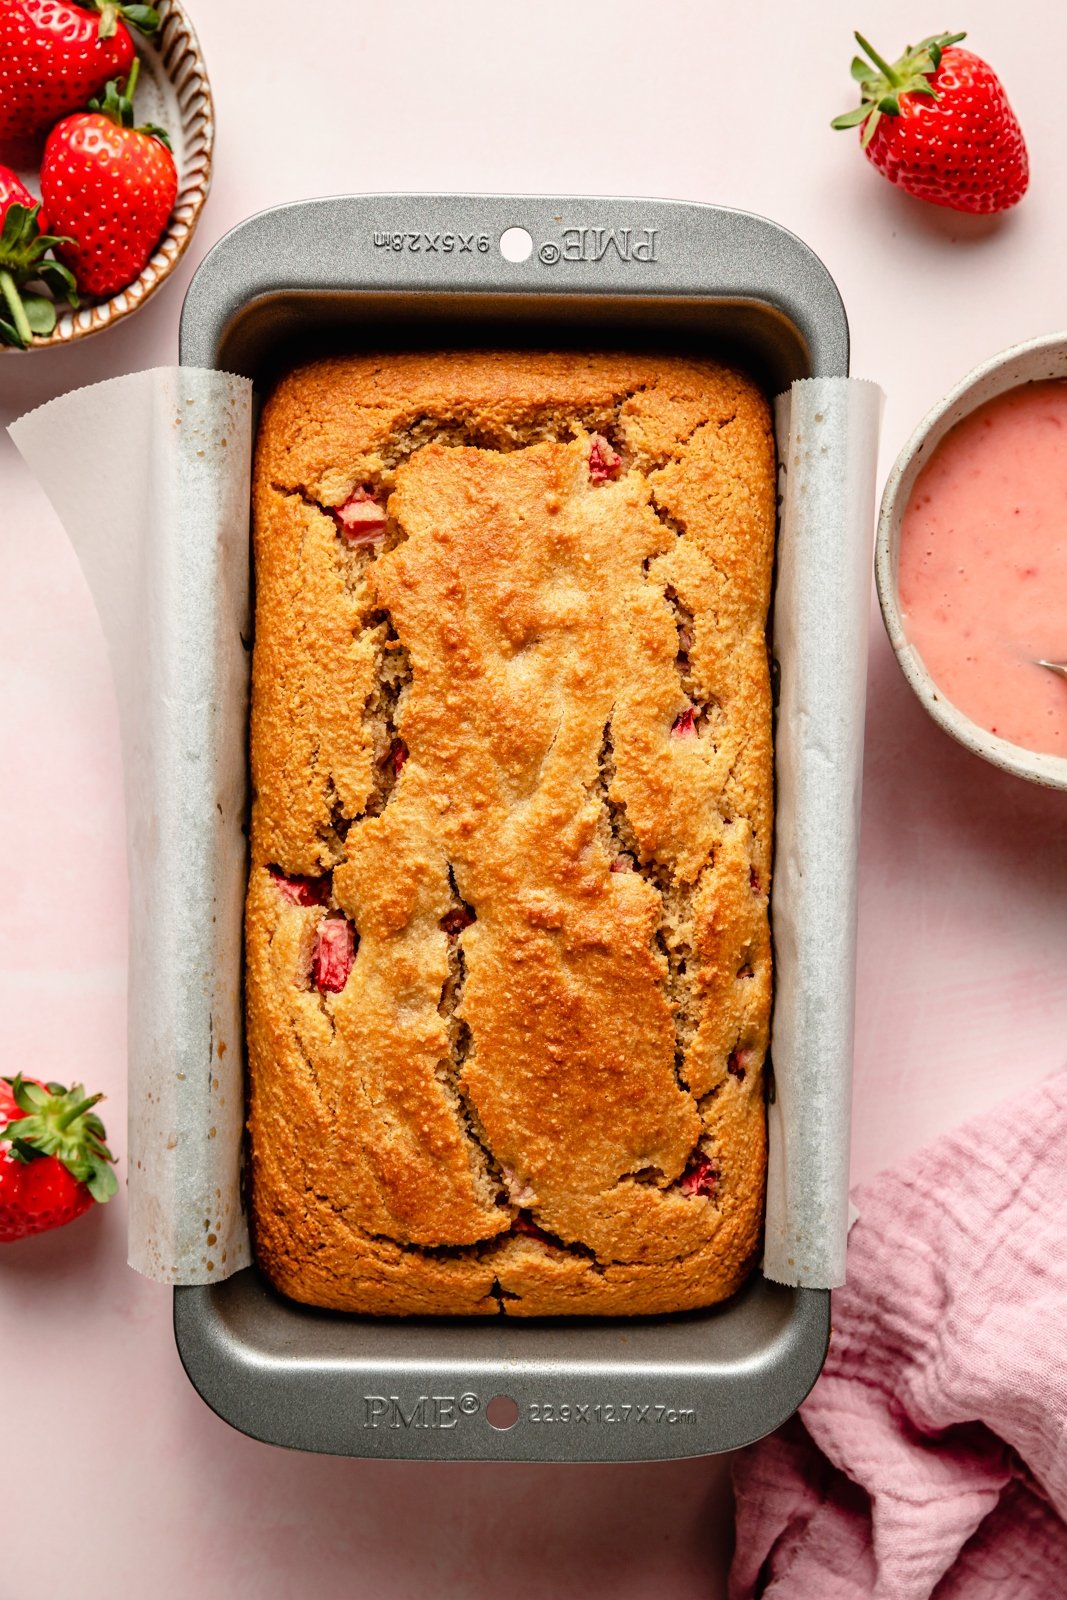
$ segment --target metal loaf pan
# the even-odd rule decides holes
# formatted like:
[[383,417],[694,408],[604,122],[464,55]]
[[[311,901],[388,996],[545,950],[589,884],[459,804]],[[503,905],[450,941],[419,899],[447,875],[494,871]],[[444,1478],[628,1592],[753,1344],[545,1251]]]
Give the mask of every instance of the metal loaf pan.
[[[223,238],[201,265],[188,290],[181,321],[180,362],[247,374],[262,393],[287,366],[316,352],[368,347],[536,344],[713,351],[741,360],[773,395],[798,377],[848,373],[848,331],[840,295],[825,268],[800,240],[765,218],[707,205],[619,198],[343,196],[289,205],[252,217]],[[266,1442],[343,1455],[395,1458],[555,1461],[630,1461],[703,1455],[738,1447],[774,1429],[800,1404],[821,1370],[829,1334],[829,1292],[786,1289],[757,1275],[727,1305],[697,1314],[617,1320],[377,1320],[319,1312],[280,1299],[251,1267],[218,1285],[175,1289],[175,1333],[182,1362],[204,1400],[235,1427]],[[505,260],[498,241],[514,228],[527,230],[531,247],[523,261]]]

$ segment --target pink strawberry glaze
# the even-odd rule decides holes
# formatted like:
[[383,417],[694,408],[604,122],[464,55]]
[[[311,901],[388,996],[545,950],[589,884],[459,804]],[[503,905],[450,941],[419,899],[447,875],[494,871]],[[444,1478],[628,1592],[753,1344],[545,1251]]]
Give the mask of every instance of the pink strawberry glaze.
[[310,906],[324,903],[328,900],[330,891],[330,878],[289,877],[272,867],[270,873],[277,887],[283,896],[292,903],[304,906]]
[[334,514],[340,529],[349,543],[356,545],[376,542],[385,532],[386,518],[384,508],[362,488],[357,488],[344,503],[335,509]]
[[699,1196],[710,1197],[714,1194],[719,1178],[719,1173],[715,1163],[700,1152],[693,1159],[680,1179],[678,1187],[685,1196]]
[[589,455],[589,469],[590,479],[594,484],[617,478],[622,465],[622,459],[605,437],[599,434],[593,434],[591,441]]
[[1034,664],[1038,659],[1067,660],[1067,382],[1048,381],[1024,385],[986,403],[956,425],[938,446],[915,483],[902,521],[898,586],[906,634],[947,699],[979,725],[1026,749],[1067,756],[1067,682]]
[[345,917],[328,915],[319,926],[314,952],[312,974],[315,985],[320,991],[338,993],[344,989],[355,958],[355,938],[353,926]]

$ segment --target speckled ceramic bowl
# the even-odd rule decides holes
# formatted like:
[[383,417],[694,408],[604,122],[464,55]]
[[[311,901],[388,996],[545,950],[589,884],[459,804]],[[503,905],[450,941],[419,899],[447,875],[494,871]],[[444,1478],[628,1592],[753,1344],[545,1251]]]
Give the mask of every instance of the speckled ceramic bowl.
[[876,544],[876,583],[885,626],[905,677],[930,715],[959,742],[992,764],[1043,786],[1067,790],[1067,758],[1028,750],[990,732],[971,720],[945,696],[906,634],[899,599],[899,556],[901,523],[914,483],[937,445],[956,423],[985,402],[1029,382],[1067,378],[1067,333],[1043,336],[1001,352],[972,371],[923,420],[901,452],[886,483],[881,505]]
[[[153,255],[135,282],[106,301],[84,302],[77,311],[61,310],[53,334],[33,340],[31,351],[56,346],[100,332],[137,310],[166,280],[189,243],[208,192],[212,161],[214,121],[211,91],[196,35],[179,0],[154,0],[161,17],[160,31],[150,39],[133,32],[142,66],[135,99],[137,123],[153,122],[167,129],[178,170],[178,194],[170,222]],[[23,167],[19,174],[33,193],[40,195],[38,167]],[[2,345],[0,351],[17,357],[28,354]]]

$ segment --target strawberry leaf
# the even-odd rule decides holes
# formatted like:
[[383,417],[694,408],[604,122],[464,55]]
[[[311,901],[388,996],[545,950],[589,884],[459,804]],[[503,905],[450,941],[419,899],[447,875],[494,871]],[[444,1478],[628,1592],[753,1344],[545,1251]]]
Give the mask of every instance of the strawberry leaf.
[[154,8],[146,5],[127,5],[118,0],[76,0],[77,5],[100,12],[100,21],[98,27],[98,37],[102,40],[115,36],[119,17],[145,35],[156,32],[160,24],[159,12]]
[[79,299],[73,274],[64,264],[47,259],[39,265],[38,277],[57,298],[66,300],[72,308],[78,309]]
[[158,31],[160,24],[160,14],[154,7],[146,5],[121,5],[120,10],[125,21],[146,35]]
[[94,1200],[100,1203],[104,1203],[116,1193],[118,1188],[117,1180],[111,1167],[106,1165],[96,1166],[85,1181],[88,1189]]
[[20,248],[26,228],[27,219],[33,214],[18,202],[13,202],[8,208],[0,235],[0,253],[4,254],[13,253]]
[[136,59],[127,80],[127,88],[125,92],[119,89],[119,79],[111,79],[106,82],[103,98],[92,98],[89,102],[89,109],[106,117],[120,127],[133,125],[133,109],[132,98],[138,71],[138,63]]
[[54,304],[49,298],[34,294],[30,295],[24,294],[22,298],[23,306],[30,328],[35,335],[46,336],[54,330],[57,318]]
[[843,129],[857,126],[867,118],[871,113],[872,108],[868,105],[861,105],[834,118],[830,125],[834,129]]
[[146,123],[138,126],[137,131],[154,137],[165,146],[171,152],[173,149],[169,133],[162,127],[153,123]]
[[56,244],[68,242],[63,236],[41,233],[39,227],[40,205],[29,208],[16,202],[9,207],[0,230],[0,292],[4,325],[0,338],[5,342],[26,348],[34,337],[49,334],[55,326],[55,310],[49,310],[41,295],[27,295],[23,287],[27,282],[38,281],[51,291],[69,299],[75,287],[73,278],[66,267],[44,254]]
[[861,146],[864,150],[868,147],[881,120],[882,114],[877,108],[873,108],[871,113],[866,122],[861,140]]
[[19,1108],[28,1114],[38,1111],[47,1105],[51,1097],[46,1089],[39,1085],[25,1080],[19,1075],[12,1086],[14,1097]]

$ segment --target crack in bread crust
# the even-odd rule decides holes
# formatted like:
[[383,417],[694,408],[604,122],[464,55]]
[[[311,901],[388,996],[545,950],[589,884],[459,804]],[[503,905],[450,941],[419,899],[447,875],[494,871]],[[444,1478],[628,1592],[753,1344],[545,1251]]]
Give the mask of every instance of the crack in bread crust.
[[454,869],[450,864],[448,876],[453,905],[441,920],[441,926],[448,939],[448,972],[442,988],[438,1009],[446,1023],[448,1035],[448,1052],[439,1065],[439,1078],[470,1141],[472,1161],[477,1164],[484,1183],[494,1185],[496,1202],[502,1206],[506,1203],[507,1183],[481,1124],[476,1107],[465,1090],[464,1070],[472,1049],[471,1031],[460,1010],[466,975],[466,963],[462,940],[464,930],[477,920],[475,910],[461,897],[456,881]]
[[[684,1059],[696,1028],[692,1010],[693,991],[688,963],[692,958],[692,886],[677,882],[669,865],[645,857],[628,819],[624,803],[614,796],[611,789],[616,776],[610,721],[606,725],[598,761],[600,791],[606,842],[612,856],[611,872],[636,871],[660,898],[661,907],[654,938],[664,964],[664,991],[675,1021],[674,1069],[680,1089],[689,1092]],[[668,1180],[662,1175],[663,1187]]]
[[[257,618],[253,705],[253,869],[248,902],[250,1107],[257,1256],[277,1285],[295,1298],[355,1311],[537,1314],[647,1312],[710,1304],[738,1285],[759,1241],[764,1140],[760,1074],[769,1014],[770,711],[764,634],[774,527],[773,450],[766,404],[745,378],[713,364],[650,358],[490,354],[326,361],[292,374],[268,404],[259,436],[255,491]],[[341,993],[310,993],[297,968],[319,910],[286,903],[265,866],[297,878],[333,870],[330,902],[354,927],[356,957]],[[353,549],[333,512],[358,490],[386,508],[381,536]],[[681,1182],[699,1159],[716,1178],[708,1189]]]

